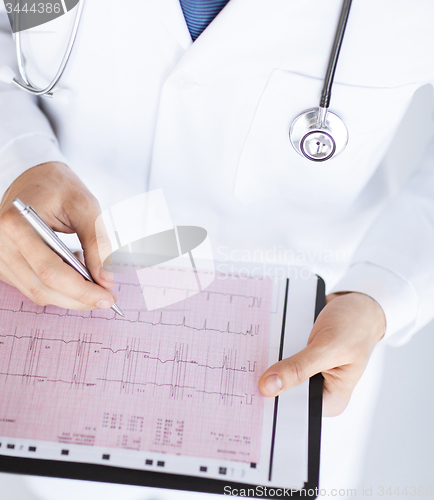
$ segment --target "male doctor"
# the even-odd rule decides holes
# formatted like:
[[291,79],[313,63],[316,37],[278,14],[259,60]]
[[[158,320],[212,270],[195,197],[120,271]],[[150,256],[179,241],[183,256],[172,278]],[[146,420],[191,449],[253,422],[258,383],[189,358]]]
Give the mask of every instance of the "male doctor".
[[[0,88],[0,279],[12,285],[37,303],[82,310],[112,307],[114,277],[102,268],[96,242],[94,224],[100,210],[148,189],[162,188],[177,224],[194,224],[208,229],[216,257],[224,261],[243,254],[243,258],[282,249],[297,256],[297,263],[324,275],[331,293],[303,351],[267,369],[258,383],[264,396],[278,395],[320,371],[325,377],[324,411],[327,416],[342,414],[377,342],[403,343],[433,316],[434,282],[434,148],[420,164],[409,164],[403,172],[380,164],[415,90],[434,81],[434,4],[430,1],[354,0],[336,74],[331,109],[343,119],[351,136],[347,149],[336,159],[316,164],[296,154],[287,137],[292,120],[306,109],[317,106],[341,7],[341,0],[250,0],[210,1],[212,14],[206,21],[195,19],[191,0],[93,0],[86,3],[76,45],[60,86],[72,92],[70,104],[42,98],[38,104],[31,96],[3,83]],[[41,86],[52,77],[62,58],[75,11],[22,34],[30,77]],[[42,243],[11,204],[16,197],[33,206],[55,231],[77,234],[96,285],[85,281]],[[5,14],[2,19],[0,65],[16,66],[13,43]]]

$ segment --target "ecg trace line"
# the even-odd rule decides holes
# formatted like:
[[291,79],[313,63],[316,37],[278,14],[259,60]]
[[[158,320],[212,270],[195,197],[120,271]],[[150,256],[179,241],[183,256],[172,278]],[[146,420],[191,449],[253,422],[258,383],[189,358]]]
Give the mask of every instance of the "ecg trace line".
[[[184,400],[184,389],[191,390],[202,395],[220,395],[222,403],[232,405],[234,397],[242,399],[246,396],[246,404],[250,404],[246,393],[242,395],[236,394],[234,385],[236,372],[242,373],[255,372],[256,368],[256,361],[247,360],[248,368],[244,366],[236,368],[236,354],[230,349],[226,354],[223,350],[222,365],[215,366],[208,364],[208,354],[206,364],[200,363],[194,359],[183,359],[184,354],[188,358],[188,346],[182,344],[175,348],[173,358],[163,359],[158,356],[145,356],[150,352],[134,349],[129,345],[125,348],[116,350],[110,347],[103,347],[99,349],[109,351],[114,355],[124,353],[125,357],[129,362],[126,367],[124,362],[121,378],[97,377],[96,381],[121,384],[121,389],[129,391],[130,387],[140,386],[169,387],[170,391],[169,397],[174,398],[180,397]],[[40,382],[61,383],[74,387],[97,387],[98,383],[86,381],[86,375],[89,362],[90,344],[102,345],[102,342],[91,342],[79,339],[68,341],[61,339],[50,339],[45,337],[10,335],[0,335],[4,338],[12,336],[14,345],[15,340],[30,340],[28,345],[26,358],[33,352],[28,372],[20,373],[1,372],[0,375],[16,377],[20,377],[28,383],[31,379],[35,383],[37,378]],[[63,344],[77,344],[74,359],[71,378],[51,378],[47,375],[37,374],[37,366],[33,374],[33,362],[39,363],[41,355],[42,341],[49,342],[59,342]],[[145,361],[155,361],[159,364],[173,363],[171,378],[171,382],[165,382],[147,381],[139,382],[135,380],[138,366],[139,356],[131,360],[133,354],[144,354]],[[221,370],[220,385],[220,390],[206,390],[206,383],[202,389],[185,383],[188,367],[203,368],[211,370]],[[134,345],[138,339],[130,338],[127,342]],[[87,356],[83,346],[84,342],[87,347]],[[13,346],[9,357],[13,356]],[[40,341],[39,346],[36,341]],[[178,394],[181,389],[182,394]]]
[[131,354],[137,353],[138,354],[148,354],[151,352],[149,351],[143,351],[132,349],[129,346],[125,347],[127,348],[114,350],[110,347],[102,347],[101,350],[109,350],[114,354],[116,354],[120,352],[124,352],[126,353],[126,357],[129,358]]
[[[46,379],[48,377],[44,376],[36,375],[24,374],[5,372],[0,372],[0,376],[2,375],[7,377],[9,376],[14,377],[33,378],[42,378]],[[67,382],[70,383],[70,381]]]
[[137,385],[144,386],[151,385],[159,387],[170,387],[173,389],[172,396],[176,389],[191,389],[198,393],[202,393],[210,395],[219,395],[223,397],[231,397],[246,398],[247,392],[242,395],[234,393],[229,393],[217,391],[209,391],[198,389],[194,386],[190,386],[186,385],[165,383],[147,382],[129,382],[118,379],[112,379],[98,378],[97,380],[108,382],[112,382],[121,384],[126,385]]
[[[97,378],[98,381],[118,383],[124,386],[128,385],[131,386],[145,386],[152,385],[160,388],[165,387],[169,387],[172,389],[171,396],[173,396],[177,389],[191,389],[195,392],[211,395],[219,395],[223,397],[232,397],[243,398],[248,394],[240,395],[240,394],[217,391],[207,391],[202,389],[198,389],[194,386],[166,383],[158,383],[150,381],[146,382],[133,382],[117,379]],[[50,379],[46,376],[9,373],[0,373],[0,375],[7,375],[7,376],[36,379],[43,379],[47,382],[56,383],[61,383],[69,385],[74,384],[72,385],[87,387],[95,387],[99,384],[88,382],[82,382],[74,380]]]
[[[37,341],[62,342],[65,344],[76,343],[91,345],[103,345],[103,342],[90,342],[85,340],[77,339],[67,341],[63,339],[55,338],[38,337],[29,335],[17,336],[19,335],[0,335],[1,338],[13,337],[18,340],[27,339],[31,340],[29,351],[33,349],[34,345]],[[127,348],[114,350],[109,347],[102,347],[101,350],[110,350],[113,354],[117,354],[119,352],[125,352],[130,353],[149,354],[150,351],[142,351],[130,349],[127,345]]]
[[207,300],[209,300],[210,295],[221,295],[226,297],[230,297],[230,303],[232,303],[233,298],[243,298],[247,300],[251,299],[253,303],[248,306],[252,307],[256,304],[258,308],[262,306],[262,298],[257,296],[251,295],[238,294],[221,292],[215,291],[202,290],[198,292],[197,289],[191,289],[184,287],[161,286],[155,285],[144,285],[135,283],[117,282],[118,288],[119,293],[122,286],[127,286],[140,287],[143,292],[143,288],[151,288],[168,290],[184,290],[187,292],[191,292],[195,294],[199,293],[200,294],[207,295]]
[[[244,373],[251,372],[255,372],[257,362],[253,360],[253,369],[251,366],[251,361],[247,359],[248,367],[234,368],[230,366],[229,356],[224,355],[222,365],[214,366],[200,363],[194,360],[187,360],[180,358],[179,349],[175,352],[173,358],[163,359],[158,356],[145,356],[151,352],[149,351],[135,350],[127,346],[126,348],[114,350],[110,347],[101,347],[101,350],[110,350],[115,355],[123,351],[128,359],[133,354],[145,354],[144,359],[153,361],[157,361],[162,364],[170,363],[171,362],[180,364],[193,365],[202,368],[206,368],[212,370],[220,370],[235,371]],[[0,335],[3,338],[10,337],[18,340],[27,339],[36,341],[59,342],[67,344],[73,343],[91,345],[103,345],[102,342],[91,342],[79,339],[67,341],[57,338],[36,337],[27,335],[26,336],[12,335]],[[78,346],[76,357],[80,357],[81,353]],[[47,378],[46,376],[38,375],[35,377],[43,378]],[[0,375],[9,375],[9,373],[0,373]],[[28,351],[34,349],[31,347],[25,350]],[[97,380],[106,380],[104,377]],[[31,375],[23,375],[27,377]]]
[[[73,384],[78,385],[89,386],[96,386],[97,384],[89,382],[78,382],[74,380],[53,379],[49,379],[48,376],[40,375],[39,374],[35,375],[18,373],[10,373],[0,372],[0,376],[4,376],[19,377],[27,379],[43,379],[47,382],[58,383],[64,383],[69,385]],[[76,378],[75,376],[72,378]]]
[[[183,363],[187,365],[194,365],[201,368],[206,368],[212,370],[220,370],[235,371],[244,373],[251,372],[255,372],[256,368],[256,361],[253,362],[253,369],[250,368],[250,361],[248,361],[249,365],[249,368],[244,367],[238,368],[233,368],[227,365],[228,356],[226,356],[222,366],[213,366],[206,364],[202,364],[194,360],[189,360],[191,361],[181,359],[178,357],[178,353],[172,358],[164,360],[158,357],[147,356],[143,359],[147,359],[160,362],[161,364],[165,364],[170,362],[179,363]],[[138,352],[137,350],[133,352]],[[104,378],[100,380],[105,380]],[[116,352],[120,352],[120,350]]]
[[0,335],[0,337],[5,338],[10,337],[14,337],[18,340],[26,339],[30,339],[36,341],[42,340],[58,342],[62,342],[66,344],[74,343],[78,343],[80,342],[84,344],[90,344],[103,345],[103,343],[101,342],[93,342],[85,341],[80,339],[76,339],[67,341],[63,339],[56,338],[34,337],[36,336],[26,335],[20,336],[16,335],[12,335],[10,334],[8,335]]
[[207,321],[205,318],[203,327],[197,327],[186,324],[186,318],[184,315],[182,323],[163,323],[163,312],[160,313],[160,318],[158,322],[147,321],[139,319],[142,312],[138,311],[137,320],[131,320],[127,318],[118,317],[117,315],[108,317],[94,317],[91,310],[89,317],[87,316],[76,314],[70,314],[68,309],[65,314],[61,314],[52,312],[45,312],[45,306],[42,312],[24,310],[24,302],[22,302],[19,310],[0,308],[0,311],[5,311],[13,313],[25,313],[39,315],[52,315],[60,317],[76,317],[84,319],[102,320],[111,321],[125,321],[131,323],[147,324],[153,326],[165,326],[182,327],[197,331],[205,331],[248,336],[255,336],[259,335],[260,324],[254,326],[252,325],[244,331],[230,331],[230,323],[229,321],[226,330],[222,330],[217,328],[211,328],[207,327]]

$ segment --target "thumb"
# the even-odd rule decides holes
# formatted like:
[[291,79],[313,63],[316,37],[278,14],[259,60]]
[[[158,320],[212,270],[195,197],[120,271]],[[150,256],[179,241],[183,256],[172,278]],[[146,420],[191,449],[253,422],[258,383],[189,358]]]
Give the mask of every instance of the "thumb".
[[260,392],[265,396],[271,397],[276,396],[286,391],[299,384],[318,373],[329,369],[331,365],[329,356],[323,346],[312,343],[301,351],[290,357],[276,363],[266,370],[259,380],[258,384]]
[[69,216],[70,221],[76,232],[79,238],[83,248],[86,265],[94,280],[100,285],[106,288],[110,288],[114,286],[114,274],[103,268],[104,261],[111,253],[111,245],[101,214],[101,210],[99,204],[95,198],[90,199],[86,196],[85,200],[75,204]]

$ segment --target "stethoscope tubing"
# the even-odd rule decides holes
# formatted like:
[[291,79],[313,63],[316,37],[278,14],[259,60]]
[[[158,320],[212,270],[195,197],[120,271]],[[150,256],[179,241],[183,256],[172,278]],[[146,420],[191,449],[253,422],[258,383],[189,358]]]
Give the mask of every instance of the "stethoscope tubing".
[[52,90],[55,88],[63,74],[70,58],[77,36],[84,6],[85,0],[79,0],[73,26],[67,48],[62,59],[61,63],[55,76],[48,86],[43,89],[38,89],[31,81],[28,76],[26,71],[21,42],[21,34],[18,24],[18,29],[15,34],[15,38],[16,52],[19,72],[22,81],[20,81],[16,78],[13,79],[14,84],[23,90],[35,96],[43,96],[52,97],[53,95]]
[[348,20],[352,3],[352,0],[344,0],[333,45],[327,69],[319,107],[326,109],[329,107],[331,98],[331,93],[336,69]]

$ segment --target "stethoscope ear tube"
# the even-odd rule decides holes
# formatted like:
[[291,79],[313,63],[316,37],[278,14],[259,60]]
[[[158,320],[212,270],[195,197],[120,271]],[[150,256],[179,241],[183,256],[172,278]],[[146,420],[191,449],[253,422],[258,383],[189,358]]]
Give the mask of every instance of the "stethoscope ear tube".
[[347,128],[340,117],[328,110],[331,98],[332,87],[337,64],[349,16],[352,0],[344,0],[332,49],[324,81],[319,107],[307,110],[296,117],[290,128],[289,137],[294,149],[302,156],[312,161],[321,162],[337,157],[346,147],[349,137]]
[[331,96],[331,92],[337,65],[348,20],[352,3],[352,0],[344,0],[343,7],[340,16],[336,33],[324,82],[323,90],[321,95],[320,108],[328,109],[330,104]]
[[13,83],[23,90],[34,95],[40,96],[53,97],[54,95],[52,91],[55,88],[63,74],[67,65],[76,40],[84,6],[85,0],[79,0],[73,26],[67,48],[57,72],[52,80],[46,88],[39,88],[33,84],[27,74],[21,44],[21,32],[18,30],[15,34],[16,56],[17,54],[18,67],[20,75],[20,80],[16,77],[13,78]]

